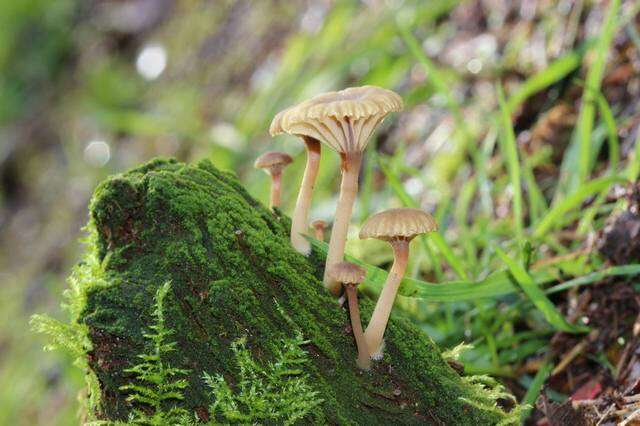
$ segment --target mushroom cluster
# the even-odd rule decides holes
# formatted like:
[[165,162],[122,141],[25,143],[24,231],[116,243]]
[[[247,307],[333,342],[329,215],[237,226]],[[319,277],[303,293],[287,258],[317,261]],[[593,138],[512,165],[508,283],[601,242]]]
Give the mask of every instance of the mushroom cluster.
[[386,241],[391,245],[394,255],[394,261],[378,299],[366,330],[362,331],[357,295],[357,286],[365,280],[366,270],[354,264],[347,262],[340,262],[331,266],[328,272],[329,277],[344,285],[349,307],[352,329],[358,350],[357,366],[363,369],[370,369],[371,360],[382,360],[384,344],[383,338],[390,315],[400,284],[405,273],[409,257],[409,245],[412,239],[421,234],[437,231],[437,223],[431,215],[419,209],[409,208],[387,209],[368,218],[362,227],[359,235],[360,239],[373,238]]
[[[437,225],[433,217],[420,209],[403,208],[387,210],[370,216],[362,227],[359,235],[360,239],[375,238],[389,242],[394,252],[394,262],[381,292],[366,330],[362,329],[356,287],[365,280],[366,270],[343,260],[349,224],[358,190],[358,179],[364,151],[372,134],[389,113],[400,111],[403,106],[402,98],[392,91],[373,86],[363,86],[322,94],[282,111],[275,116],[270,127],[270,135],[275,136],[284,133],[297,136],[305,143],[308,158],[292,218],[290,236],[292,245],[300,254],[309,255],[311,247],[304,234],[311,228],[315,230],[315,238],[322,241],[327,222],[320,220],[307,222],[320,161],[321,143],[337,152],[341,159],[341,184],[328,249],[323,280],[324,286],[335,296],[339,295],[343,286],[347,297],[352,327],[358,350],[357,366],[368,370],[372,359],[381,359],[384,343],[383,338],[395,298],[407,266],[410,242],[416,235],[437,231]],[[279,206],[280,177],[282,168],[291,162],[291,158],[281,153],[267,153],[256,161],[256,167],[266,168],[273,178],[271,206]]]
[[407,266],[409,255],[409,242],[418,235],[436,231],[438,227],[434,218],[429,214],[419,209],[411,208],[399,208],[397,209],[390,209],[373,215],[364,223],[359,234],[359,239],[373,238],[389,242],[393,250],[394,256],[394,261],[378,300],[369,323],[365,332],[365,338],[371,351],[371,356],[375,359],[381,358],[383,347],[383,337],[396,296]]
[[270,132],[272,136],[284,133],[295,135],[303,139],[307,147],[307,164],[291,224],[291,240],[294,248],[305,255],[310,252],[309,242],[303,237],[320,159],[320,142],[337,152],[341,158],[342,180],[328,250],[323,281],[326,288],[337,296],[340,292],[340,284],[328,276],[329,266],[343,260],[345,246],[349,224],[358,189],[358,179],[363,153],[371,136],[379,125],[389,113],[401,110],[403,106],[402,99],[394,92],[374,86],[363,86],[322,94],[284,110],[277,114],[271,123]]

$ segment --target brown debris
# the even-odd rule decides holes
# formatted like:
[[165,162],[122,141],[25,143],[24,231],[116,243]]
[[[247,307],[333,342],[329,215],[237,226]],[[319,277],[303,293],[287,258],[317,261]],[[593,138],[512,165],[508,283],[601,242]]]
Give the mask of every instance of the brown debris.
[[532,129],[527,146],[529,152],[536,152],[546,146],[550,147],[552,159],[554,163],[559,163],[569,142],[572,130],[575,124],[577,115],[574,107],[567,103],[561,102],[549,109],[547,112],[543,113]]
[[590,426],[585,414],[585,409],[581,406],[576,407],[575,409],[570,399],[562,403],[554,403],[549,401],[543,393],[541,406],[539,408],[546,416],[548,426],[565,426],[569,425],[576,426]]
[[626,211],[608,220],[598,244],[598,249],[603,256],[612,263],[618,265],[636,263],[640,260],[640,215]]

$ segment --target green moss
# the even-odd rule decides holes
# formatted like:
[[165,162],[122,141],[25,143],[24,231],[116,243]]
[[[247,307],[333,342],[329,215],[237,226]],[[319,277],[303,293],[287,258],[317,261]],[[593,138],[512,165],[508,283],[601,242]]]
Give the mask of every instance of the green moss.
[[[129,370],[137,361],[136,355],[150,351],[143,335],[153,321],[153,298],[159,286],[170,280],[171,289],[164,303],[166,326],[175,331],[176,350],[167,355],[167,362],[173,367],[189,371],[180,406],[206,420],[211,400],[210,389],[203,379],[204,374],[223,378],[230,387],[238,386],[239,373],[232,343],[240,338],[258,364],[267,365],[278,357],[278,344],[298,330],[308,342],[303,347],[310,360],[302,367],[322,402],[318,408],[327,422],[341,424],[496,424],[507,416],[495,407],[495,397],[462,380],[448,365],[430,339],[409,322],[393,317],[386,335],[386,357],[367,373],[355,368],[356,348],[348,327],[348,314],[321,286],[323,256],[315,252],[307,259],[290,248],[288,236],[289,219],[273,213],[252,198],[232,174],[219,171],[208,161],[189,166],[171,160],[157,160],[106,181],[96,191],[92,201],[90,227],[97,236],[90,254],[100,265],[100,280],[87,279],[76,297],[84,306],[76,321],[89,336],[88,367],[98,378],[101,396],[95,414],[101,419],[124,420],[136,407],[122,387],[135,380]],[[366,321],[372,310],[372,302],[364,298],[360,304]]]
[[[186,375],[190,371],[175,368],[166,362],[167,354],[176,350],[176,343],[169,340],[174,331],[167,328],[164,313],[164,300],[170,288],[170,283],[167,282],[157,290],[154,300],[154,310],[152,314],[154,321],[149,330],[144,336],[149,342],[151,346],[150,352],[138,355],[139,361],[132,367],[124,371],[135,374],[135,382],[121,387],[121,390],[128,391],[127,401],[137,403],[142,408],[135,408],[128,419],[131,423],[157,425],[176,424],[183,418],[189,418],[189,412],[184,408],[175,406],[175,401],[184,400],[183,390],[189,383],[180,377]],[[147,412],[151,409],[151,415]]]
[[304,366],[309,363],[308,353],[301,348],[310,342],[304,340],[300,332],[296,330],[295,337],[276,342],[277,358],[265,367],[256,362],[247,348],[244,339],[236,340],[232,345],[239,371],[239,381],[233,390],[222,375],[212,376],[205,372],[204,379],[210,388],[212,402],[209,408],[209,415],[217,420],[233,423],[256,424],[271,423],[289,425],[303,419],[313,419],[315,424],[324,423],[322,412],[317,408],[324,402],[314,389],[308,374],[304,374]]

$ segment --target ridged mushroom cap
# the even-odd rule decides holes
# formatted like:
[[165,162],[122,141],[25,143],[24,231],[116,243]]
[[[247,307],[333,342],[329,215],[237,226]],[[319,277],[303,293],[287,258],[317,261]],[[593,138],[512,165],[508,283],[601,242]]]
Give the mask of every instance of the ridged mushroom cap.
[[254,163],[255,168],[275,170],[280,170],[285,167],[293,161],[291,156],[283,152],[270,151],[263,154],[256,159]]
[[358,265],[348,262],[340,262],[330,266],[329,273],[330,278],[338,282],[346,284],[358,284],[365,280],[366,270]]
[[283,133],[311,137],[324,143],[339,153],[348,152],[359,152],[364,150],[371,135],[382,121],[389,113],[400,111],[403,107],[403,102],[399,95],[392,91],[374,86],[364,86],[345,89],[337,92],[324,93],[282,111],[275,116],[270,127],[270,134],[274,136]]
[[438,228],[436,221],[430,214],[420,209],[410,208],[399,208],[382,211],[369,217],[363,225],[359,234],[359,239],[374,238],[386,241],[397,239],[411,239],[420,234],[436,231]]

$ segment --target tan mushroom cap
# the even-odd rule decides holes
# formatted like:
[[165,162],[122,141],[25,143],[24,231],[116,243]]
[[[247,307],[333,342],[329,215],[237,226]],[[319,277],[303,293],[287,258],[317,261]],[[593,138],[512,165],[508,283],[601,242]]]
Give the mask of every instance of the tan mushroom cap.
[[362,227],[359,234],[359,239],[374,238],[387,241],[395,239],[411,239],[420,234],[436,231],[438,228],[436,221],[430,214],[420,209],[410,208],[399,208],[382,211],[369,217]]
[[282,168],[290,164],[293,160],[291,156],[283,152],[271,151],[265,153],[257,158],[254,163],[254,167],[262,169],[278,168]]
[[363,151],[371,135],[376,128],[389,113],[400,111],[403,107],[403,102],[399,95],[392,91],[374,86],[363,86],[345,89],[337,92],[330,92],[318,95],[308,100],[282,111],[275,116],[270,127],[270,134],[274,136],[283,133],[310,137],[322,141],[338,152],[356,152]]
[[315,219],[317,220],[313,220],[310,224],[310,227],[317,228],[323,227],[321,228],[323,228],[327,226],[328,224],[325,220],[319,219]]
[[334,280],[341,283],[348,284],[358,284],[365,280],[364,279],[366,275],[366,270],[358,265],[348,262],[339,262],[331,266],[329,272],[329,276]]

